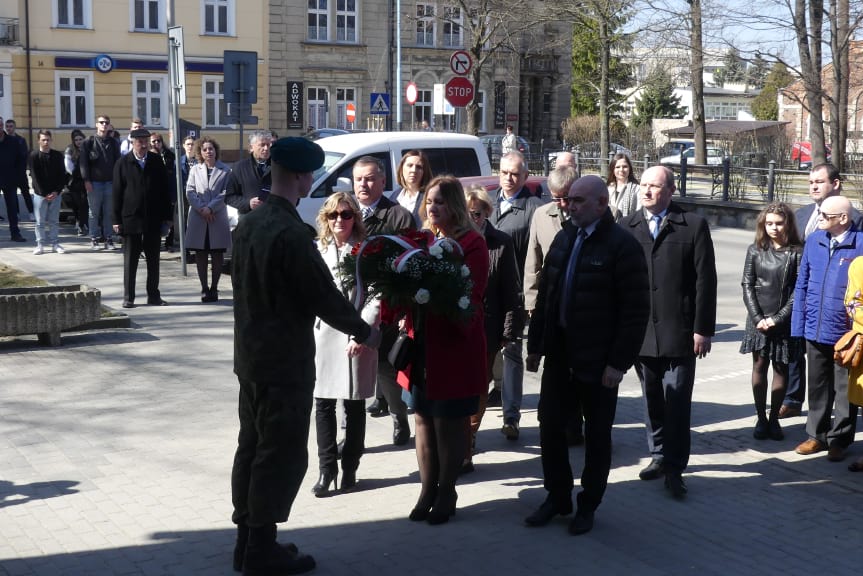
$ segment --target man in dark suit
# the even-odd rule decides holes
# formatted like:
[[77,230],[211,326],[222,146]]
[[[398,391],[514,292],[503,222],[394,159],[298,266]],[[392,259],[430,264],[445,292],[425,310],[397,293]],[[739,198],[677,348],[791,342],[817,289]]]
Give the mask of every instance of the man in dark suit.
[[225,199],[227,204],[237,209],[241,217],[259,207],[265,200],[270,191],[272,179],[271,172],[270,150],[272,143],[272,133],[265,130],[256,130],[249,136],[250,156],[235,163],[228,180]]
[[576,514],[569,527],[570,533],[577,535],[591,531],[595,511],[604,496],[611,463],[611,433],[615,415],[619,383],[636,358],[641,345],[649,310],[648,277],[644,256],[637,241],[616,224],[608,206],[608,188],[601,178],[591,175],[578,179],[567,194],[571,225],[567,225],[556,235],[543,264],[536,304],[529,327],[526,368],[536,372],[541,356],[546,355],[538,411],[544,483],[548,496],[539,509],[525,520],[529,526],[544,526],[556,515],[572,512],[573,477],[566,438],[566,427],[574,404],[581,399],[586,429],[586,450]]
[[[372,156],[364,156],[355,161],[352,171],[354,193],[360,206],[363,216],[363,222],[369,235],[384,234],[398,234],[403,230],[415,228],[415,222],[411,213],[397,203],[384,196],[386,175],[380,161]],[[406,444],[410,438],[410,429],[407,417],[407,407],[401,396],[401,388],[396,381],[396,371],[387,359],[389,351],[395,341],[398,331],[396,325],[381,323],[381,328],[383,340],[379,350],[379,355],[377,388],[378,395],[384,398],[394,422],[393,443],[398,446]]]
[[167,170],[160,156],[150,150],[150,132],[145,129],[139,129],[130,133],[133,139],[131,152],[116,162],[113,173],[113,230],[124,237],[123,247],[124,257],[124,289],[123,308],[134,308],[136,275],[141,252],[145,255],[147,266],[147,279],[146,286],[149,305],[163,306],[167,304],[161,297],[159,290],[159,258],[162,224],[169,225],[171,221],[170,183]]
[[[799,209],[795,213],[797,228],[801,238],[805,240],[811,234],[819,230],[818,226],[822,203],[828,198],[841,195],[842,191],[841,175],[836,167],[828,163],[816,165],[810,172],[809,179],[809,193],[813,202]],[[789,362],[789,380],[785,398],[779,412],[779,418],[787,418],[800,415],[802,407],[806,394],[806,366],[805,355]],[[856,230],[863,230],[863,216],[857,210],[852,208],[851,219],[856,226]]]
[[715,328],[717,279],[713,244],[707,222],[698,215],[686,212],[672,201],[675,185],[674,173],[666,167],[656,166],[645,171],[640,182],[640,197],[643,210],[637,211],[619,222],[641,243],[649,271],[651,296],[649,320],[636,367],[646,404],[648,440],[652,461],[639,475],[643,481],[665,476],[665,486],[675,498],[683,498],[688,490],[681,475],[689,460],[691,399],[694,382],[696,358],[704,358],[710,351]]

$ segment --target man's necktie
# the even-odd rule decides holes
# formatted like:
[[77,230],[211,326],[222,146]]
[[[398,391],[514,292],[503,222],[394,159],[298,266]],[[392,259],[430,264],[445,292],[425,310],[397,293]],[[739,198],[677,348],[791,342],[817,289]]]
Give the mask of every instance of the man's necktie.
[[362,208],[361,206],[361,211],[363,219],[364,220],[368,219],[373,213],[373,210],[369,207],[363,206]]
[[655,241],[660,231],[661,223],[661,217],[658,215],[654,215],[649,222],[649,228],[652,236]]
[[839,243],[835,238],[831,238],[830,243],[830,255],[832,256],[837,248],[839,244]]
[[579,228],[577,234],[576,240],[570,255],[565,273],[564,287],[561,297],[559,311],[559,324],[566,328],[566,317],[569,305],[579,254],[586,236],[584,229]]
[[820,211],[820,207],[816,206],[814,211],[808,222],[804,231],[804,239],[814,232],[817,228],[817,224],[819,219]]

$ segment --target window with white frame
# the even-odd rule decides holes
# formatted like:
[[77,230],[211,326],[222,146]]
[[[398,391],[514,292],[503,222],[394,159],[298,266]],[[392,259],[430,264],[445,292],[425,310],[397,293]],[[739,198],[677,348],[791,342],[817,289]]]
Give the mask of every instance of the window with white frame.
[[462,36],[462,13],[460,7],[454,7],[448,6],[444,8],[443,33],[443,45],[446,47],[462,47],[463,43]]
[[433,4],[423,3],[417,3],[416,18],[416,44],[419,46],[434,46],[435,28],[435,8]]
[[55,77],[55,98],[56,120],[57,125],[61,127],[85,127],[90,125],[90,121],[93,117],[93,79],[92,72],[66,73],[56,72]]
[[328,41],[328,0],[308,0],[308,40],[324,41]]
[[324,128],[328,127],[327,114],[327,108],[328,94],[326,88],[312,87],[307,89],[307,98],[308,124],[316,129]]
[[144,75],[133,75],[133,102],[134,112],[133,117],[141,118],[144,122],[145,126],[160,127],[166,126],[167,110],[166,88],[168,83],[166,76]]
[[347,104],[354,104],[356,107],[356,90],[353,88],[336,88],[336,127],[342,129],[352,129],[356,124],[357,118],[353,123],[348,123],[347,118]]
[[71,28],[92,28],[92,0],[54,0],[52,3],[54,9],[53,20],[54,27]]
[[336,40],[342,42],[347,42],[352,43],[357,41],[356,27],[357,23],[357,15],[356,0],[337,0],[336,15]]
[[414,109],[414,119],[415,127],[419,128],[424,120],[432,127],[433,125],[433,110],[432,106],[433,102],[433,90],[417,90],[417,99],[413,107]]
[[220,127],[230,125],[226,119],[228,112],[228,106],[224,99],[224,81],[222,77],[208,77],[206,76],[202,78],[203,93],[203,127],[208,128]]
[[163,16],[165,13],[164,0],[131,0],[132,4],[131,8],[132,30],[138,32],[159,32],[164,31],[163,24]]
[[202,0],[202,27],[204,35],[234,35],[234,17],[235,11],[234,0]]

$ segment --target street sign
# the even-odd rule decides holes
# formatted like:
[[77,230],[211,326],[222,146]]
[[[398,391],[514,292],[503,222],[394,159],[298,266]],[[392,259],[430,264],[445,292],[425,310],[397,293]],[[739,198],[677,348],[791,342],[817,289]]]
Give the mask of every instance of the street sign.
[[225,50],[223,55],[224,81],[223,91],[225,103],[257,103],[257,67],[258,53],[251,51],[237,51]]
[[415,83],[411,82],[406,86],[406,100],[410,105],[414,105],[417,99],[418,93],[417,88]]
[[472,60],[470,54],[466,51],[460,50],[454,52],[451,56],[450,63],[451,69],[455,74],[462,75],[468,74],[472,66]]
[[370,115],[390,115],[390,95],[387,93],[370,93]]
[[445,88],[445,97],[448,102],[455,107],[465,107],[472,101],[474,94],[474,87],[470,80],[461,76],[457,76],[448,81]]
[[346,107],[346,118],[347,122],[351,123],[355,122],[356,116],[356,109],[354,103],[348,103]]
[[303,82],[295,81],[293,82],[288,82],[287,88],[288,94],[288,129],[304,129],[304,97]]

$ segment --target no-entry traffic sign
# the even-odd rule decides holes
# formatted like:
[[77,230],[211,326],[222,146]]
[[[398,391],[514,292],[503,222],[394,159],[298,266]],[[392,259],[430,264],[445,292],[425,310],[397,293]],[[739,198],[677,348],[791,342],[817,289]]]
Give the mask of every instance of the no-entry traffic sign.
[[474,94],[474,87],[470,80],[460,75],[449,80],[445,87],[445,98],[453,107],[465,107],[472,101]]

